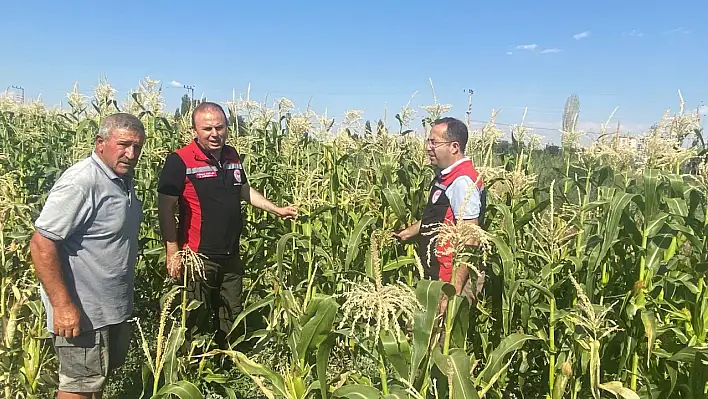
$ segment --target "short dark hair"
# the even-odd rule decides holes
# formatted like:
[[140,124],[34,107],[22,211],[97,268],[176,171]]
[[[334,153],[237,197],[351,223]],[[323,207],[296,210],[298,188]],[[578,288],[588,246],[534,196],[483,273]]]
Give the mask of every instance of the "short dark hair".
[[224,117],[224,121],[228,126],[228,118],[223,108],[219,104],[212,102],[205,102],[207,101],[201,103],[196,106],[192,113],[191,119],[192,127],[195,128],[196,126],[195,118],[196,114],[200,112],[211,111],[220,111]]
[[441,125],[441,124],[446,126],[445,136],[449,140],[458,142],[460,146],[460,150],[464,155],[468,139],[468,130],[466,125],[461,121],[455,118],[449,117],[444,117],[436,120],[432,123],[432,126]]

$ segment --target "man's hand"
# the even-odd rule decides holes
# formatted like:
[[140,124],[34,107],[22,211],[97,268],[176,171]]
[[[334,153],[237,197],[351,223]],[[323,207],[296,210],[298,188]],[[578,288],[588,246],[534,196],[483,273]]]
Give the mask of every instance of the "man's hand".
[[59,306],[53,306],[53,324],[54,334],[60,336],[67,338],[72,338],[80,335],[80,313],[74,304],[69,302],[67,304]]
[[393,235],[395,237],[401,241],[406,241],[410,240],[414,235],[409,231],[409,227],[399,232],[394,232]]
[[392,235],[402,241],[407,241],[414,237],[418,235],[420,231],[420,226],[422,223],[418,222],[399,232],[394,232]]
[[296,219],[298,216],[298,211],[296,207],[292,206],[287,206],[285,207],[280,207],[276,208],[275,213],[280,217],[286,220]]
[[182,259],[179,253],[177,245],[171,245],[168,243],[166,250],[166,254],[167,272],[169,276],[175,279],[180,279],[182,272]]

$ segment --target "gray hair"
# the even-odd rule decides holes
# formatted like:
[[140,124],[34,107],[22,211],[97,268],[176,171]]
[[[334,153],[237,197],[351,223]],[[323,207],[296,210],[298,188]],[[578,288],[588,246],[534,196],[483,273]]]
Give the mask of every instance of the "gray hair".
[[98,136],[106,140],[111,136],[114,130],[121,129],[127,130],[145,136],[145,129],[143,124],[140,119],[133,115],[128,113],[115,113],[104,118],[101,123],[98,133]]

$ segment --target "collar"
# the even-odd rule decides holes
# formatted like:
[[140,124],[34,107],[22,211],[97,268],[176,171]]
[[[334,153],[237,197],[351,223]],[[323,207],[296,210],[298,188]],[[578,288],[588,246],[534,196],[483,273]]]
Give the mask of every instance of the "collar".
[[94,150],[91,154],[91,158],[95,161],[101,170],[112,180],[120,178],[117,174],[102,161],[95,151]]
[[471,160],[467,157],[463,157],[463,158],[457,161],[448,167],[444,169],[441,171],[441,175],[445,175],[450,173],[453,169],[464,162],[469,161]]
[[91,158],[106,175],[110,180],[120,180],[127,184],[131,181],[133,176],[130,172],[123,177],[119,176],[109,167],[102,161],[95,151],[91,151]]

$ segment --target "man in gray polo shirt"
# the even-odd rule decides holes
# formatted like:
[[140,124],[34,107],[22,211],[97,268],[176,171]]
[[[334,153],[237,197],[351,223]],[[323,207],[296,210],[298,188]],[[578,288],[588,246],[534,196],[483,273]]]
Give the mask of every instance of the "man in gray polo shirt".
[[55,183],[35,224],[36,230],[30,243],[31,254],[41,286],[41,295],[47,316],[47,327],[52,334],[59,363],[59,387],[58,398],[100,398],[109,372],[122,365],[126,357],[131,335],[127,322],[133,311],[134,271],[138,254],[138,237],[142,216],[142,203],[136,198],[132,176],[145,139],[144,126],[138,118],[130,114],[118,113],[103,119],[96,139],[94,153],[68,168]]

